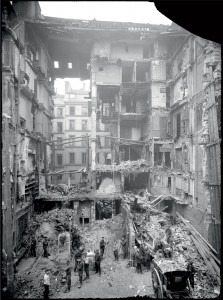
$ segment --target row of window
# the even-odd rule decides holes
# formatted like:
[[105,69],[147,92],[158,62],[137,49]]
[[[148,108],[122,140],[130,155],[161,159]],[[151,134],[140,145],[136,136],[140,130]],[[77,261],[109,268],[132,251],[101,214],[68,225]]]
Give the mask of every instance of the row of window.
[[[57,154],[57,164],[58,166],[62,166],[63,164],[63,154]],[[69,155],[69,163],[71,164],[75,164],[75,154],[74,152],[70,152]],[[82,164],[86,164],[86,153],[82,153],[82,157],[81,155],[82,160]],[[80,163],[78,160],[78,164]]]
[[[86,120],[81,120],[81,130],[88,130],[88,125],[87,127],[88,121]],[[57,122],[57,133],[63,133],[63,122]],[[69,130],[75,130],[75,120],[69,120]]]
[[[83,106],[79,105],[74,105],[76,106],[69,106],[69,115],[72,116],[79,115],[84,116],[88,116],[88,107]],[[59,107],[61,108],[57,108],[57,117],[63,117],[63,108]]]

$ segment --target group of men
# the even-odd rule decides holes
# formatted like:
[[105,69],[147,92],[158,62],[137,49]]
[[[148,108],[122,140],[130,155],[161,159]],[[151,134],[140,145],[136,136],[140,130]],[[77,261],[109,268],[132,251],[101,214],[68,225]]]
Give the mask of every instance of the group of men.
[[[86,282],[89,280],[89,265],[90,259],[89,257],[90,251],[89,249],[87,253],[83,244],[82,246],[80,246],[75,255],[75,261],[74,272],[78,272],[79,279],[79,283],[78,288],[81,288],[83,281],[83,276],[85,272],[86,278],[85,276]],[[101,261],[103,258],[105,247],[108,242],[106,243],[104,239],[104,237],[103,236],[100,242],[100,253],[98,248],[95,252],[95,270],[101,277]],[[70,261],[67,261],[67,264],[65,269],[66,273],[66,288],[67,286],[66,292],[70,292],[71,286],[71,273],[72,269],[71,266]],[[44,276],[44,299],[48,299],[49,297],[49,289],[50,283],[49,272],[50,271],[46,270]],[[48,255],[47,248],[46,240],[45,239],[44,246],[44,252],[47,256]]]
[[147,245],[143,242],[138,246],[140,247],[134,246],[133,259],[133,265],[136,269],[136,272],[142,274],[142,265],[146,267],[149,271],[153,257],[151,254],[150,250]]
[[[84,252],[84,246],[80,246],[78,250],[75,255],[75,265],[74,269],[75,273],[76,271],[78,272],[79,280],[79,284],[78,288],[81,288],[83,280],[83,275],[85,271],[86,277],[86,283],[89,279],[89,264],[90,260],[89,256],[90,254],[90,250],[87,251],[89,252]],[[95,250],[95,270],[101,277],[101,261],[103,258],[105,247],[108,242],[105,242],[104,238],[103,236],[100,242],[100,251],[99,253],[99,249]],[[68,261],[66,270],[67,278],[67,291],[70,291],[71,283],[71,269],[70,264]]]
[[[125,237],[124,236],[121,240],[121,242],[120,242],[123,255],[123,259],[125,259],[127,256],[127,241]],[[119,260],[120,244],[119,246],[117,242],[115,242],[113,247],[113,251],[115,259],[115,261],[118,261]]]

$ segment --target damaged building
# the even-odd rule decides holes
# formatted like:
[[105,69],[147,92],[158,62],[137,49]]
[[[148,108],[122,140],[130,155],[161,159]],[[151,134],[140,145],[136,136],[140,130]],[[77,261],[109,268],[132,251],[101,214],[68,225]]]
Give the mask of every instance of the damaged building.
[[[9,2],[4,8],[2,12],[2,115],[3,158],[2,156],[3,178],[3,224],[4,228],[3,247],[6,251],[12,249],[19,252],[19,256],[23,254],[23,245],[29,237],[24,237],[24,232],[27,227],[33,212],[33,200],[37,197],[42,185],[45,189],[50,182],[45,175],[52,167],[51,158],[51,149],[49,142],[52,136],[52,131],[53,105],[52,95],[54,95],[52,62],[46,48],[46,42],[40,33],[31,26],[25,22],[25,18],[40,17],[40,11],[39,4],[35,2],[36,8],[36,16],[32,15],[34,2],[25,8],[22,3],[15,3],[12,7]],[[10,205],[12,210],[9,209]]]
[[[96,221],[102,221],[123,214],[130,255],[134,245],[136,229],[132,224],[128,202],[135,201],[142,196],[155,205],[158,210],[185,218],[214,249],[220,259],[221,248],[220,231],[220,192],[221,178],[220,174],[221,110],[221,48],[219,44],[199,37],[175,25],[158,25],[90,20],[67,19],[42,16],[38,1],[25,3],[18,1],[13,4],[9,1],[2,10],[2,134],[3,146],[2,183],[3,247],[8,254],[12,273],[13,250],[20,258],[24,255],[29,237],[24,234],[34,212],[38,214],[58,208],[69,208],[77,225],[89,224],[93,227]],[[73,89],[66,81],[65,96],[54,93],[54,82],[56,78],[77,78],[90,81],[90,91]]]

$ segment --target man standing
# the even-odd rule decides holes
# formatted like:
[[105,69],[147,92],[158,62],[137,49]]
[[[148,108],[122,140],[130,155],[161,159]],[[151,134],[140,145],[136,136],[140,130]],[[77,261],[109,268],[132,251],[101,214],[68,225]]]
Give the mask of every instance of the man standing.
[[77,267],[79,278],[79,284],[78,288],[81,288],[83,279],[83,270],[84,266],[82,258],[78,258],[80,259],[77,259]]
[[117,242],[115,242],[113,248],[114,255],[115,259],[115,261],[118,261],[118,247]]
[[31,243],[31,249],[30,247],[31,256],[37,257],[36,256],[36,241],[35,237],[33,237]]
[[194,278],[195,270],[196,272],[194,265],[193,267],[193,262],[194,261],[190,260],[187,266],[187,270],[191,272],[191,274],[189,276],[189,280],[192,288],[194,289]]
[[123,237],[121,241],[122,248],[123,254],[123,259],[125,259],[127,255],[127,251],[126,246],[127,248],[127,242],[125,237]]
[[96,250],[95,259],[95,265],[96,273],[99,273],[99,276],[101,276],[101,266],[100,265],[101,261],[101,257],[99,253],[99,250]]
[[48,242],[46,237],[43,242],[43,245],[44,257],[48,258],[48,248],[47,250],[48,246]]
[[139,271],[142,275],[142,265],[141,256],[139,252],[139,249],[137,249],[137,252],[135,257],[136,265],[136,270],[137,274]]
[[45,270],[44,279],[44,299],[49,299],[49,294],[50,280],[49,273],[48,269]]
[[100,251],[101,258],[102,260],[103,256],[105,248],[105,243],[104,238],[103,236],[100,242]]
[[66,272],[66,279],[67,287],[67,291],[70,292],[71,284],[71,268],[70,263],[71,262],[67,261]]
[[86,276],[86,281],[90,280],[89,279],[89,256],[88,258],[87,253],[85,253],[84,264],[84,269]]

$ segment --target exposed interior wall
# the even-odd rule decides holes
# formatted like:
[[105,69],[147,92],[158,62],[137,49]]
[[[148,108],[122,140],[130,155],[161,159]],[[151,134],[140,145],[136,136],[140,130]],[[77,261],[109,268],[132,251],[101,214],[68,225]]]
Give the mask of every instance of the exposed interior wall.
[[[95,80],[96,84],[108,84],[112,85],[112,84],[116,85],[120,85],[122,80],[122,71],[121,66],[117,65],[109,65],[103,64],[103,66],[101,66],[98,64],[97,64],[94,69],[96,71],[96,78]],[[100,70],[98,69],[101,68]]]
[[19,109],[19,113],[20,117],[24,118],[26,122],[25,129],[26,127],[29,131],[33,131],[33,114],[31,113],[32,107],[32,101],[25,96],[21,94],[20,99]]
[[165,108],[166,106],[166,85],[162,83],[152,83],[151,86],[151,103],[152,107],[161,107]]
[[194,226],[197,231],[207,240],[208,240],[208,225],[205,224],[205,215],[204,217],[205,211],[190,205],[183,205],[175,203],[174,202],[173,209],[173,214],[175,214],[175,212],[179,212],[186,220],[190,221],[191,225]]
[[121,43],[112,44],[111,47],[111,52],[110,57],[112,60],[121,59],[142,59],[143,57],[143,49],[142,45],[132,44],[127,43],[129,42],[119,42]]
[[166,79],[166,60],[156,59],[151,61],[151,80],[161,80],[165,81]]

